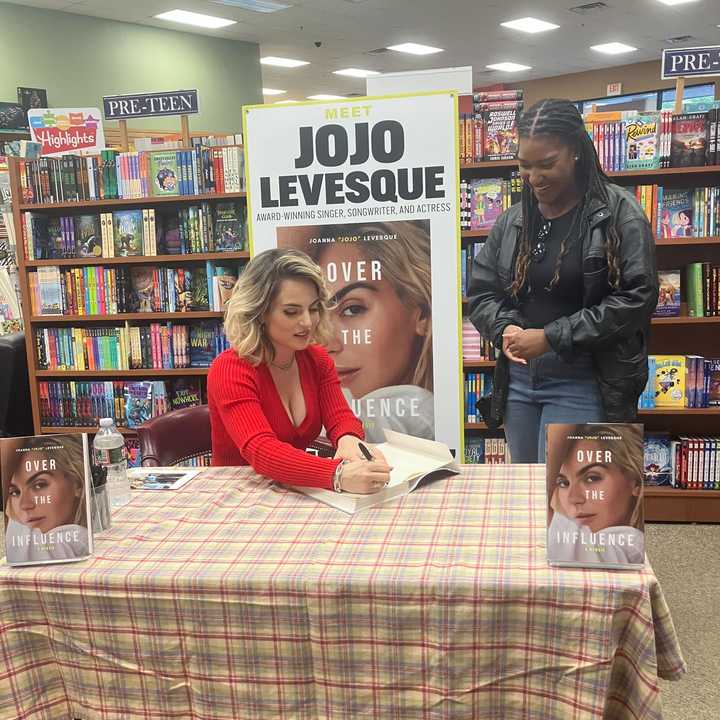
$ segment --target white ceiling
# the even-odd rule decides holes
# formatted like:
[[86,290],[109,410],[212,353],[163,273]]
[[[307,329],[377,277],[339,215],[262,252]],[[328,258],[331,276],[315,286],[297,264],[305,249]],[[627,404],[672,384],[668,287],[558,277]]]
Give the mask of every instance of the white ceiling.
[[[332,75],[333,70],[354,67],[390,72],[417,69],[473,65],[476,85],[527,80],[659,58],[663,47],[671,47],[666,38],[687,34],[694,38],[681,46],[720,44],[720,1],[702,0],[674,7],[652,0],[605,0],[607,8],[582,15],[568,10],[584,0],[505,0],[488,2],[461,0],[282,0],[292,8],[271,14],[250,12],[203,0],[8,0],[20,4],[226,38],[260,43],[261,55],[277,55],[310,61],[310,65],[294,70],[263,67],[263,86],[287,90],[287,95],[268,99],[300,98],[320,92],[339,94],[364,93],[365,80]],[[157,20],[152,16],[176,8],[236,19],[237,24],[221,30],[207,31]],[[562,26],[558,30],[531,35],[499,27],[500,22],[530,15]],[[420,58],[390,51],[380,54],[367,54],[372,50],[410,41],[441,47],[446,52]],[[588,49],[590,45],[617,40],[639,47],[637,52],[614,56],[602,56]],[[508,60],[533,66],[532,71],[511,74],[485,70],[486,64]]]

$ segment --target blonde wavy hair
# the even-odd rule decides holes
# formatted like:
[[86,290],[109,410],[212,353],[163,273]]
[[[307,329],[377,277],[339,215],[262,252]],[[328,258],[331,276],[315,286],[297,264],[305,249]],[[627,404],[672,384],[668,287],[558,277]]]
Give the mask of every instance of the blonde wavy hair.
[[329,343],[333,336],[333,329],[328,315],[329,297],[320,267],[301,251],[289,249],[272,249],[258,254],[245,266],[234,288],[226,307],[225,320],[225,333],[229,343],[239,356],[255,366],[272,361],[275,356],[275,349],[263,330],[264,319],[278,293],[282,280],[304,280],[312,282],[316,287],[320,303],[318,323],[312,341],[321,345]]
[[[431,258],[430,231],[428,220],[412,221],[394,221],[388,224],[380,223],[367,223],[353,227],[352,234],[365,238],[357,245],[358,249],[368,260],[380,262],[383,278],[387,279],[403,305],[419,307],[422,318],[427,318],[427,333],[417,337],[413,354],[409,360],[407,382],[433,392],[433,383]],[[319,262],[321,255],[333,245],[318,246],[312,258]],[[341,225],[333,228],[327,235],[340,236],[349,231]],[[397,238],[389,242],[380,238],[389,234],[397,234]]]
[[[635,497],[628,524],[632,527],[640,528],[643,518],[643,494],[642,490],[644,473],[643,438],[643,425],[635,424],[561,424],[549,429],[547,447],[547,465],[548,477],[556,477],[566,458],[580,440],[566,438],[571,437],[586,437],[598,443],[602,450],[612,451],[613,464],[620,468],[625,478],[632,483],[633,488],[640,487],[640,493]],[[559,505],[557,494],[558,489],[554,484],[548,483],[549,505],[557,513]]]
[[[27,438],[19,438],[12,442],[3,443],[3,451],[0,457],[0,467],[2,471],[4,500],[4,511],[7,518],[17,520],[13,515],[10,508],[10,497],[8,492],[11,480],[26,454],[33,451],[44,450],[56,461],[56,468],[81,488],[81,493],[77,500],[74,516],[74,523],[87,528],[85,493],[85,462],[83,440],[81,435],[75,436],[64,436],[60,439],[53,436],[38,436]],[[23,452],[16,452],[22,448]]]

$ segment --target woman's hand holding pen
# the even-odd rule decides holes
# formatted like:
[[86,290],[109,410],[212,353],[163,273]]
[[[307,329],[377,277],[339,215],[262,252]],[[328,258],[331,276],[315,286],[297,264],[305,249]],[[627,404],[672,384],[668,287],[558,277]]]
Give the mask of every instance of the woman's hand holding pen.
[[355,437],[347,435],[339,439],[337,451],[335,457],[347,460],[343,466],[340,484],[343,491],[352,493],[369,494],[382,490],[389,483],[392,468],[388,464],[383,454],[375,447],[370,448]]
[[369,461],[364,459],[346,461],[343,467],[340,485],[344,492],[363,494],[371,494],[381,490],[389,483],[391,467],[386,462],[375,460]]
[[[344,435],[339,439],[336,452],[334,457],[338,459],[344,459],[349,461],[362,459],[366,463],[368,459],[361,449],[363,445],[362,441],[357,437],[350,435]],[[364,445],[369,451],[373,460],[376,460],[387,464],[387,461],[383,454],[376,446]]]

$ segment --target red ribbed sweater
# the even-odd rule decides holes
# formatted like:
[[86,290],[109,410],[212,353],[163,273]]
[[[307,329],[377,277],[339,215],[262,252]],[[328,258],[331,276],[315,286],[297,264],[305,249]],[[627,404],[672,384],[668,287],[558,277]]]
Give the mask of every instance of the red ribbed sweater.
[[306,407],[306,415],[300,426],[294,426],[283,405],[267,365],[253,366],[230,349],[223,352],[213,362],[208,375],[208,398],[212,437],[212,464],[219,466],[251,465],[256,472],[280,483],[331,488],[335,469],[340,461],[335,459],[319,458],[304,451],[324,427],[331,442],[336,445],[340,437],[348,434],[363,438],[362,424],[354,415],[341,392],[339,379],[333,362],[324,347],[313,345],[295,354]]

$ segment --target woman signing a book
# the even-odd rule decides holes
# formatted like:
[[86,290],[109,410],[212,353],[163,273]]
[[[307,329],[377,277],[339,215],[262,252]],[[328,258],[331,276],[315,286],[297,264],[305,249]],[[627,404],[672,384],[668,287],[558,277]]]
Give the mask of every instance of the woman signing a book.
[[[269,250],[258,255],[247,264],[236,285],[226,309],[225,332],[232,347],[215,358],[208,375],[208,400],[212,430],[212,461],[214,465],[251,465],[257,473],[284,484],[309,486],[363,494],[380,491],[390,479],[390,468],[378,449],[372,449],[373,459],[368,462],[361,450],[362,426],[349,407],[340,389],[340,382],[332,360],[324,347],[331,339],[332,330],[328,316],[328,293],[319,267],[304,253],[293,250]],[[333,459],[316,457],[305,452],[305,448],[317,437],[323,427],[337,451]]]
[[481,252],[475,257],[469,291],[469,316],[482,335],[502,349],[495,369],[492,400],[484,418],[492,428],[504,424],[513,463],[533,463],[545,461],[545,424],[552,422],[631,422],[636,416],[638,399],[647,381],[647,348],[650,319],[659,299],[653,236],[646,216],[632,195],[612,183],[602,169],[578,108],[568,100],[546,99],[532,106],[520,119],[518,162],[523,183],[522,201],[499,216]]

